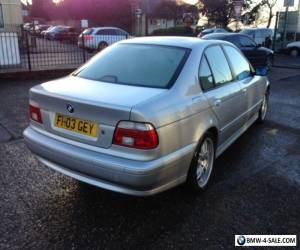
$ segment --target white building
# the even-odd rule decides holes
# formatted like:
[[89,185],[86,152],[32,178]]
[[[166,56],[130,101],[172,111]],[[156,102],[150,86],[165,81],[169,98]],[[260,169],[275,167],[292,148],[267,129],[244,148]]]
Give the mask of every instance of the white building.
[[0,0],[0,29],[9,29],[13,26],[20,25],[23,23],[22,13],[21,6],[21,1],[19,0]]

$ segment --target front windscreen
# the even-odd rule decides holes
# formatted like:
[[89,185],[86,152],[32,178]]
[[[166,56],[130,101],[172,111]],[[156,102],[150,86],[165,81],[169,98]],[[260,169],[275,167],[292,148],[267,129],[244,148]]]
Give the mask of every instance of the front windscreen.
[[190,50],[185,48],[168,46],[151,45],[141,44],[119,44],[106,49],[97,55],[81,68],[74,74],[79,77],[93,80],[118,84],[139,86],[159,88],[169,88],[176,80],[189,54]]

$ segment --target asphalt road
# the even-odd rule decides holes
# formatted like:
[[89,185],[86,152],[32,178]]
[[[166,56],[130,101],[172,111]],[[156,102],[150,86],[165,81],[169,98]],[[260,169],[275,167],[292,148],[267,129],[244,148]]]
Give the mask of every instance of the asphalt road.
[[0,249],[217,249],[225,249],[234,248],[234,234],[297,234],[300,240],[300,117],[300,71],[293,70],[273,69],[271,76],[271,87],[270,108],[267,120],[263,125],[254,125],[216,161],[216,170],[215,177],[208,190],[200,195],[195,195],[183,186],[152,197],[144,198],[137,198],[114,193],[85,185],[48,169],[37,162],[26,147],[21,134],[27,123],[28,88],[40,82],[0,82],[0,243]]

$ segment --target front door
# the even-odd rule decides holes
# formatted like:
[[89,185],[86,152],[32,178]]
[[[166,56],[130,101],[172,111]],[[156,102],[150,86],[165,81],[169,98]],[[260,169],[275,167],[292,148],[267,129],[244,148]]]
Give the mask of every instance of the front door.
[[259,90],[258,87],[258,83],[256,78],[251,71],[250,65],[243,55],[237,49],[232,46],[225,45],[224,50],[230,63],[232,70],[234,74],[235,81],[239,82],[242,94],[242,100],[241,104],[243,107],[243,119],[246,123],[257,111],[257,107],[260,98],[258,94]]

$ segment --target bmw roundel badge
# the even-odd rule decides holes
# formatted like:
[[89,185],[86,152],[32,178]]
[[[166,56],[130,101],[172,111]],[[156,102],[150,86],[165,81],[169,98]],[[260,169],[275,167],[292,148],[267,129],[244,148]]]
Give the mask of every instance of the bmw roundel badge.
[[67,110],[71,113],[75,112],[74,111],[74,109],[72,105],[71,104],[67,104]]

